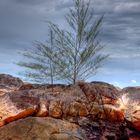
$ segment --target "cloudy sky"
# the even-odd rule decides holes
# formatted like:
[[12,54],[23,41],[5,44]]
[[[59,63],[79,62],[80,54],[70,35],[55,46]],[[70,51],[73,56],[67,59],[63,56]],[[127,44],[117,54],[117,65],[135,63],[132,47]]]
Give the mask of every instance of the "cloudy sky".
[[[101,69],[97,75],[91,78],[91,80],[95,80],[108,82],[122,87],[127,86],[133,86],[140,85],[140,0],[90,0],[93,2],[91,4],[94,8],[96,15],[99,16],[105,13],[105,18],[103,23],[102,30],[101,38],[102,42],[106,47],[104,51],[105,53],[109,53],[110,57]],[[66,27],[64,16],[67,12],[69,7],[73,7],[72,0],[0,0],[0,73],[7,73],[16,76],[22,69],[13,63],[23,59],[18,53],[18,52],[32,47],[32,41],[37,40],[44,41],[47,36],[47,25],[44,20],[49,20],[54,22],[58,24],[62,27]]]

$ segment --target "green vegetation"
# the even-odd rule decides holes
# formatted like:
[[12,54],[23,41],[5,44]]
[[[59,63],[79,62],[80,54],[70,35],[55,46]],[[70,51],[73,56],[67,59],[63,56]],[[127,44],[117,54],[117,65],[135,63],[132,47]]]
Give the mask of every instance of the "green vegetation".
[[35,81],[40,82],[48,82],[48,79],[53,85],[53,81],[58,80],[65,80],[66,82],[75,84],[76,80],[85,80],[94,75],[101,66],[103,61],[108,57],[100,53],[103,47],[98,40],[98,37],[103,19],[103,16],[95,19],[93,10],[90,6],[90,1],[86,3],[82,0],[74,0],[74,7],[69,9],[69,13],[65,17],[66,20],[70,28],[70,30],[62,29],[57,25],[50,22],[48,23],[49,27],[49,33],[48,38],[46,43],[38,42],[34,43],[34,50],[23,53],[23,55],[31,60],[30,62],[20,62],[17,64],[30,70],[26,72],[25,71],[24,75]]

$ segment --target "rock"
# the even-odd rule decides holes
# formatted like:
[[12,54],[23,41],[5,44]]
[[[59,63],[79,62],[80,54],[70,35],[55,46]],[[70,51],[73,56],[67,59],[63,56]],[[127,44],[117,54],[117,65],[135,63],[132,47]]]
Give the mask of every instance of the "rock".
[[56,118],[61,118],[62,116],[62,107],[60,106],[62,106],[60,101],[58,100],[53,100],[50,102],[49,109],[49,116]]
[[30,97],[27,93],[27,95],[23,94],[26,92],[18,94],[18,93],[18,92],[14,94],[16,95],[9,93],[7,93],[1,96],[0,97],[0,123],[1,125],[7,123],[8,123],[21,118],[24,118],[33,114],[37,112],[37,110],[39,99],[34,97]]
[[97,99],[101,99],[101,97],[105,97],[111,100],[113,100],[117,99],[118,95],[119,95],[119,91],[112,85],[102,82],[92,82],[90,83],[81,82],[77,83],[85,94],[88,100],[90,101],[94,101],[95,99],[99,100]]
[[13,91],[9,88],[4,86],[0,86],[0,96],[4,95],[5,93]]
[[48,92],[53,92],[51,91],[55,92],[58,91],[56,92],[60,91],[58,92],[62,91],[61,92],[65,90],[66,89],[68,88],[66,87],[70,87],[70,85],[58,84],[52,84],[54,85],[48,84],[37,84],[25,83],[18,89],[21,90],[28,90],[35,89],[46,90]]
[[47,101],[45,99],[41,98],[40,97],[39,107],[37,113],[35,115],[38,117],[45,117],[49,115],[49,108],[48,110],[49,105]]
[[[71,139],[75,140],[79,139],[90,140],[95,140],[99,139],[103,140],[114,139],[123,139],[132,134],[125,131],[125,121],[130,122],[132,128],[135,128],[135,130],[139,131],[139,103],[136,107],[134,104],[130,104],[129,109],[128,106],[124,106],[122,101],[120,98],[121,93],[112,85],[106,83],[100,82],[94,82],[90,83],[82,82],[78,82],[74,85],[64,85],[58,84],[54,85],[44,84],[43,85],[39,84],[24,83],[19,86],[15,84],[15,88],[11,80],[11,87],[9,82],[7,87],[6,84],[0,85],[0,127],[0,133],[2,130],[2,135],[0,135],[0,138],[7,138],[3,140],[7,140],[38,139],[51,139],[64,140]],[[37,118],[26,118],[30,116]],[[130,113],[128,117],[126,112]],[[19,130],[16,133],[16,128]]]
[[69,122],[57,119],[55,119],[48,117],[46,118],[45,118],[31,117],[27,118],[13,122],[7,125],[0,128],[0,140],[84,140],[85,136],[81,129],[78,125],[70,123]]
[[134,121],[132,126],[138,130],[140,131],[140,121],[136,121],[135,123]]
[[80,117],[84,116],[87,116],[89,113],[87,108],[85,104],[83,103],[75,102],[71,102],[69,106],[69,108],[68,115],[69,115],[73,117],[78,116],[82,116]]
[[105,119],[112,121],[124,121],[124,115],[122,111],[120,110],[116,110],[118,109],[113,107],[115,106],[109,105],[103,105],[93,104],[92,107],[91,111],[90,109],[90,114],[93,114],[91,115],[95,117],[92,117],[96,119],[98,118],[103,119],[107,120]]
[[1,102],[0,103],[1,109],[0,107],[1,125],[22,118],[33,115],[39,117],[44,117],[49,116],[51,117],[64,119],[71,118],[76,121],[78,117],[81,117],[86,116],[84,117],[92,116],[93,119],[101,119],[113,121],[123,121],[124,119],[123,112],[119,107],[117,102],[118,98],[114,95],[113,97],[113,90],[115,94],[118,94],[116,89],[112,86],[107,85],[103,85],[103,82],[99,87],[99,82],[98,84],[92,83],[80,83],[76,85],[63,86],[65,85],[54,85],[53,90],[54,90],[52,93],[50,85],[43,85],[43,87],[40,85],[36,85],[36,88],[32,89],[28,89],[20,88],[21,90],[14,91],[6,93],[0,97]]
[[23,84],[22,80],[21,80],[18,78],[12,77],[14,76],[4,74],[0,74],[0,86],[2,86],[6,88],[8,88],[12,90],[16,90],[20,88]]
[[36,88],[36,84],[25,83],[18,89],[21,90],[26,90],[35,89]]
[[50,139],[51,140],[80,140],[80,139],[72,136],[68,134],[62,134],[64,133],[60,134],[53,134]]
[[131,136],[130,135],[129,140],[140,140],[140,136]]
[[86,106],[86,104],[81,104],[79,110],[79,116],[84,117],[82,116],[87,116],[89,114],[88,110]]
[[76,102],[72,102],[70,105],[69,110],[69,115],[73,117],[78,116],[79,116],[80,103]]
[[89,103],[88,102],[89,110],[89,114],[91,114],[93,118],[108,119],[108,120],[123,121],[124,119],[123,111],[120,109],[119,108],[119,104],[116,102],[118,102],[119,92],[114,86],[103,82],[94,82],[90,83],[81,82],[77,83],[85,94]]
[[84,131],[87,138],[87,140],[122,140],[120,139],[124,140],[126,140],[122,138],[124,138],[126,134],[125,127],[123,127],[122,123],[114,122],[113,123],[109,121],[98,120],[94,121],[91,119],[87,121],[87,117],[85,121],[85,119],[83,120],[84,122],[79,123],[82,125],[80,125],[81,127]]
[[[140,87],[127,87],[123,89],[122,89],[121,93],[123,96],[124,103],[125,107],[125,111],[124,116],[125,114],[125,118],[129,123],[130,121],[131,126],[140,131]],[[127,94],[125,95],[122,94]]]
[[[127,88],[123,88],[121,91],[121,94],[123,94],[127,93],[128,98],[132,99],[130,100],[140,101],[140,87],[125,87]],[[132,95],[133,95],[133,96],[132,97]]]

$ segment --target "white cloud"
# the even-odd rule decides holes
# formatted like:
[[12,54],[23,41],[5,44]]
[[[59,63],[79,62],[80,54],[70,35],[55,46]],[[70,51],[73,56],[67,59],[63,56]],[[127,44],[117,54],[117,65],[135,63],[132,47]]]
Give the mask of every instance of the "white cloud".
[[137,81],[135,80],[131,80],[132,85],[133,84],[137,83]]
[[120,86],[119,82],[115,81],[114,84],[116,86]]

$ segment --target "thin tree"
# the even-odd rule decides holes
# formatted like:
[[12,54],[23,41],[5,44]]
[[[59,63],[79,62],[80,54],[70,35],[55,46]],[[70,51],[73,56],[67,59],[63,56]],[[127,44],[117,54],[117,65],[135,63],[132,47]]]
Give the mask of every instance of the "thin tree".
[[[29,50],[22,53],[23,55],[24,56],[31,60],[30,62],[28,61],[21,61],[16,64],[22,67],[28,68],[30,70],[23,72],[25,73],[19,73],[25,76],[29,78],[28,80],[34,81],[36,82],[40,82],[42,83],[50,81],[51,84],[55,83],[54,82],[54,78],[55,80],[57,76],[54,70],[55,70],[54,66],[50,58],[53,58],[54,56],[54,37],[55,37],[52,30],[50,28],[49,30],[48,39],[46,43],[44,43],[36,41],[33,46],[33,49],[29,51]],[[47,57],[48,52],[50,57]]]
[[47,80],[51,76],[51,83],[53,83],[53,79],[65,80],[66,81],[74,84],[78,80],[85,80],[93,76],[102,65],[102,63],[108,56],[100,53],[103,48],[98,39],[98,36],[100,32],[101,26],[103,20],[103,16],[98,18],[94,17],[94,11],[90,5],[90,1],[86,3],[84,0],[74,0],[74,7],[69,9],[69,13],[65,17],[69,27],[69,30],[64,29],[60,29],[58,25],[49,22],[49,26],[51,30],[50,37],[50,41],[45,44],[40,42],[35,44],[37,51],[38,52],[26,53],[23,55],[29,58],[34,59],[34,63],[20,62],[19,65],[29,68],[35,71],[37,73],[33,73],[33,71],[29,72],[25,75],[28,77],[31,77],[36,80],[42,81],[42,79]]
[[56,24],[50,23],[51,28],[55,34],[56,36],[55,41],[57,49],[61,52],[61,53],[60,57],[59,55],[57,61],[53,60],[52,60],[60,71],[59,75],[64,79],[71,83],[76,84],[74,83],[78,80],[85,80],[96,74],[97,70],[102,66],[102,62],[109,56],[98,53],[103,49],[103,47],[100,43],[100,42],[97,38],[100,32],[103,16],[99,18],[95,18],[94,15],[94,11],[90,6],[90,1],[86,3],[82,0],[74,0],[75,3],[74,8],[70,8],[69,12],[65,17],[70,29],[69,31],[60,29]]

